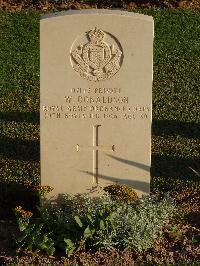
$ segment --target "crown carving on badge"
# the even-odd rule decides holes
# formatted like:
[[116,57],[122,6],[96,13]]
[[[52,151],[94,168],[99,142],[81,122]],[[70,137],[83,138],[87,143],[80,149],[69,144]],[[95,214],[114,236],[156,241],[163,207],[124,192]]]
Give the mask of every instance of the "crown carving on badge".
[[104,38],[105,35],[103,31],[95,27],[95,28],[88,33],[89,39],[93,42],[101,42]]

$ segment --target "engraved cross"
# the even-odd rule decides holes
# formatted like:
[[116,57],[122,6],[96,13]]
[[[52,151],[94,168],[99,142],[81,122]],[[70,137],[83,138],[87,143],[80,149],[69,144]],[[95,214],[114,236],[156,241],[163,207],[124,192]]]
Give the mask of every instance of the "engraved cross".
[[83,149],[84,150],[92,150],[93,152],[93,183],[99,184],[98,183],[98,155],[99,151],[114,151],[115,147],[114,145],[110,146],[102,146],[98,144],[99,136],[98,138],[99,133],[98,135],[99,127],[102,125],[94,125],[93,128],[93,146],[91,146],[83,147],[78,144],[77,145],[77,152]]

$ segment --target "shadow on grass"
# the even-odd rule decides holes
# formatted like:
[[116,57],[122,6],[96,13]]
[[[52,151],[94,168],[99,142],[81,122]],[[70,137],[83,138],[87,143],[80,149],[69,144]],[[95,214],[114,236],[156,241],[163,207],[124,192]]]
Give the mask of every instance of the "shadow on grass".
[[[187,222],[200,229],[200,212],[198,211],[194,211],[192,212],[188,213],[190,214],[185,215],[185,219]],[[200,241],[200,236],[199,239]]]
[[191,168],[197,170],[195,171],[199,171],[200,165],[200,159],[194,158],[187,158],[185,159],[177,157],[164,156],[156,155],[152,155],[152,161],[151,174],[154,176],[159,176],[167,178],[180,178],[182,177],[183,179],[194,178],[196,179],[198,177],[191,169]]
[[22,140],[7,138],[3,137],[5,138],[0,138],[1,155],[4,157],[10,158],[18,160],[33,161],[39,161],[40,156],[40,152],[39,141],[37,140]]
[[[157,155],[152,155],[152,159],[151,174],[152,178],[151,181],[151,191],[157,191],[158,189],[163,192],[169,192],[175,190],[179,190],[183,189],[184,185],[189,184],[189,182],[199,182],[199,177],[193,170],[200,172],[200,159],[194,158],[187,158],[185,159],[177,157],[172,157],[164,155],[163,156]],[[129,179],[117,178],[113,176],[109,176],[103,175],[99,172],[99,178],[115,183],[126,184],[134,188],[147,193],[149,192],[149,185],[148,180],[144,181],[140,180],[135,176],[129,176]],[[106,155],[113,159],[119,161],[122,167],[126,167],[123,165],[128,165],[129,168],[138,168],[144,171],[149,171],[150,169],[148,166],[135,162],[114,156],[110,155]],[[93,173],[89,171],[82,171],[92,176],[93,176]]]
[[36,206],[38,206],[39,202],[39,198],[36,194],[32,189],[27,187],[24,185],[14,182],[10,182],[8,183],[4,182],[0,182],[0,218],[3,219],[14,217],[13,207],[14,209],[16,206],[20,206],[24,207],[24,209],[32,211],[37,214],[37,210]]
[[40,119],[39,116],[39,112],[0,112],[0,120],[6,121],[9,122],[13,121],[18,122],[27,122],[37,124],[39,124]]
[[195,123],[191,122],[184,122],[165,120],[153,120],[152,125],[152,134],[156,136],[166,136],[170,135],[174,136],[179,135],[188,138],[199,138],[200,134],[200,124]]
[[199,183],[200,179],[196,173],[193,170],[200,172],[200,159],[194,158],[186,158],[186,159],[175,157],[165,156],[153,155],[152,158],[151,177],[152,175],[151,182],[151,192],[162,192],[183,191],[187,186],[191,187],[195,184]]

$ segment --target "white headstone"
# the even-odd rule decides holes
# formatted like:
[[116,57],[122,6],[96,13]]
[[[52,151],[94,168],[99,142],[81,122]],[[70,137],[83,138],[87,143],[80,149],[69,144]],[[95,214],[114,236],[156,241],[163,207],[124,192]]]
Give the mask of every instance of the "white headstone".
[[128,12],[101,10],[88,10],[84,11],[71,11],[45,16],[41,20],[40,50],[41,54],[41,184],[55,187],[52,195],[63,193],[82,193],[90,191],[98,186],[104,187],[113,183],[126,184],[135,188],[139,195],[149,193],[150,182],[151,126],[151,108],[153,49],[153,19],[149,16]]

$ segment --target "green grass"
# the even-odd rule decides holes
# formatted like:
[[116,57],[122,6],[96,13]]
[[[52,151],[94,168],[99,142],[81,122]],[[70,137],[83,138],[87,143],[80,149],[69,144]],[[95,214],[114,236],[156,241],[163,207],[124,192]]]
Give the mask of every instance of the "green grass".
[[[199,110],[200,96],[200,63],[199,59],[200,53],[199,41],[200,31],[200,12],[196,10],[140,10],[139,12],[154,16],[155,21],[154,66],[153,102],[152,158],[152,181],[151,186],[153,192],[162,191],[169,191],[180,189],[184,186],[199,185],[198,177],[189,167],[199,172],[199,147],[198,140],[200,132],[200,114]],[[5,205],[9,200],[10,186],[25,182],[32,184],[38,184],[40,171],[39,156],[39,20],[40,16],[39,12],[27,11],[12,13],[0,11],[0,62],[0,123],[0,191],[3,191]]]
[[199,157],[200,115],[199,109],[200,97],[200,62],[198,58],[200,54],[199,38],[200,32],[200,12],[189,10],[163,10],[160,11],[147,12],[155,18],[155,35],[154,58],[154,75],[153,98],[153,120],[152,161],[153,189],[158,190],[166,190],[177,189],[188,184],[194,184],[198,177],[191,171],[190,167],[200,172],[199,163]]

